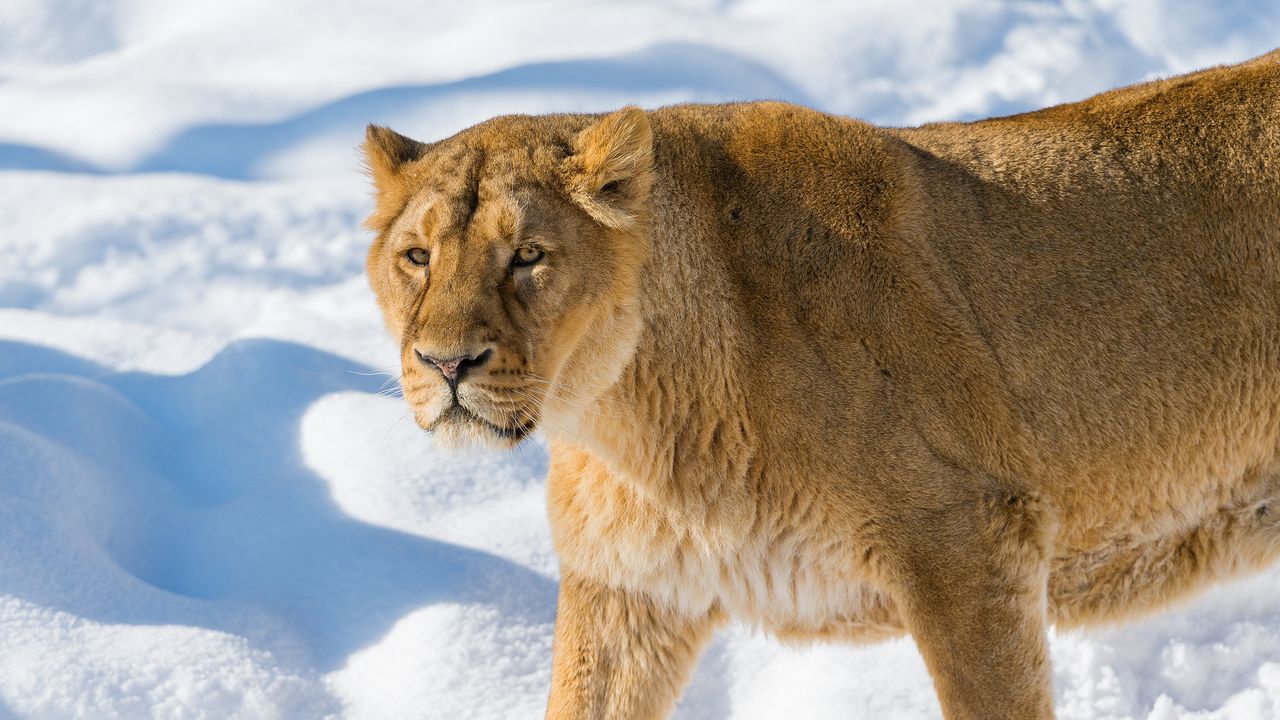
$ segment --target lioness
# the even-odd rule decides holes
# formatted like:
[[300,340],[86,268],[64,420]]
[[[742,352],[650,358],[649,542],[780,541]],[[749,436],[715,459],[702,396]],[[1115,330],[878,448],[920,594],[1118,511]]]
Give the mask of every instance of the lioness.
[[1262,566],[1280,549],[1280,59],[1280,50],[1252,61],[1109,92],[1082,102],[980,122],[891,130],[778,102],[620,110],[612,114],[496,118],[431,145],[371,125],[364,148],[377,195],[367,269],[390,331],[400,341],[404,391],[419,424],[444,442],[514,446],[540,427],[550,442],[549,511],[562,571],[548,718],[652,718],[667,715],[714,627],[731,617],[756,624],[783,638],[868,641],[910,632],[925,659],[947,718],[1048,718],[1053,714],[1046,625],[1072,626],[1151,610],[1216,580]]

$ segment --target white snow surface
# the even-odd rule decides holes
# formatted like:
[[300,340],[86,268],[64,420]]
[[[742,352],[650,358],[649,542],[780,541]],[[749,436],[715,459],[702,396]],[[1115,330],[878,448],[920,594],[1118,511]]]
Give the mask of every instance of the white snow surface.
[[[442,453],[417,429],[393,389],[396,358],[361,272],[368,237],[357,225],[370,204],[354,151],[367,122],[387,123],[425,140],[441,137],[493,114],[776,97],[894,125],[1011,112],[1083,97],[1111,86],[1261,54],[1280,39],[1280,6],[1270,0],[983,0],[798,4],[776,0],[481,1],[464,3],[310,1],[10,0],[0,4],[0,718],[539,718],[547,690],[557,571],[543,508],[544,446],[537,440],[511,453]],[[1057,709],[1061,718],[1280,719],[1280,568],[1206,592],[1186,605],[1125,627],[1053,636]],[[939,718],[930,681],[909,639],[865,647],[791,647],[735,626],[716,637],[676,712],[679,718]]]

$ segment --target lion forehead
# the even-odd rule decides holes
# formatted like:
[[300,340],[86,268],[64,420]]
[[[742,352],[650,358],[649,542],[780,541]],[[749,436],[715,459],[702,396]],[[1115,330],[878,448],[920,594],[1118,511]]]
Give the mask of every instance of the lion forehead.
[[474,236],[495,237],[516,237],[534,195],[529,189],[504,177],[480,179],[470,186],[451,180],[426,184],[409,202],[392,227],[393,234],[402,235],[409,234],[431,241],[444,243]]

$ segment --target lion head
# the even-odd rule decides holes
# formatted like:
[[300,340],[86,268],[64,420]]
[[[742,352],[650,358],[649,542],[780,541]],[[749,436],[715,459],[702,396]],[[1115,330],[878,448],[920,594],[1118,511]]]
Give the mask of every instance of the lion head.
[[635,348],[640,326],[637,302],[640,269],[648,253],[646,206],[652,180],[652,134],[646,114],[636,107],[603,116],[500,117],[433,144],[421,143],[382,127],[369,126],[364,149],[377,205],[365,224],[377,234],[367,256],[367,273],[389,331],[399,343],[403,390],[419,425],[448,445],[476,442],[505,447],[517,445],[554,414],[571,423],[572,411],[616,381]]

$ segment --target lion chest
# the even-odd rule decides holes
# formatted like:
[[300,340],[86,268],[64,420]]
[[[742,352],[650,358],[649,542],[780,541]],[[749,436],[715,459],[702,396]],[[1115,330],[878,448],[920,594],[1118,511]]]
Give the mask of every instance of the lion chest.
[[856,560],[861,554],[852,542],[809,514],[802,523],[784,513],[740,512],[701,508],[696,512],[649,501],[623,487],[611,487],[607,493],[597,484],[583,492],[558,493],[553,489],[552,524],[563,567],[613,586],[628,589],[690,614],[703,614],[716,605],[736,619],[795,633],[820,633],[836,625],[859,621],[869,608],[883,604],[883,596],[868,583]]

